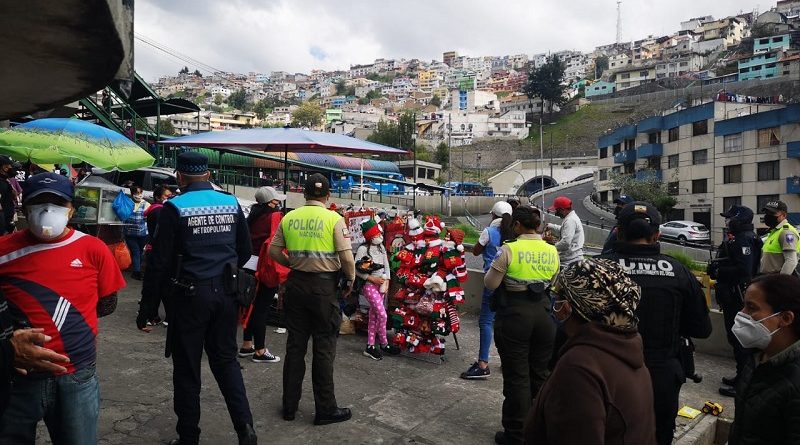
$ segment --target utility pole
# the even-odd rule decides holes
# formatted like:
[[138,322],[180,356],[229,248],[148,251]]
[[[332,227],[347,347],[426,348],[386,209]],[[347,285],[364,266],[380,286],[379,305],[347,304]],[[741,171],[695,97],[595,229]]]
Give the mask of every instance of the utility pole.
[[615,3],[617,3],[617,14],[616,35],[616,42],[618,45],[621,41],[621,29],[622,25],[621,20],[621,4],[622,2],[623,1],[619,0]]
[[540,132],[539,136],[540,142],[540,151],[541,181],[541,198],[542,208],[541,206],[542,223],[544,223],[544,217],[546,209],[545,206],[545,197],[544,174],[544,168],[543,161],[544,163],[543,148],[543,123],[544,101],[541,97],[541,105],[542,105],[540,114],[539,123]]

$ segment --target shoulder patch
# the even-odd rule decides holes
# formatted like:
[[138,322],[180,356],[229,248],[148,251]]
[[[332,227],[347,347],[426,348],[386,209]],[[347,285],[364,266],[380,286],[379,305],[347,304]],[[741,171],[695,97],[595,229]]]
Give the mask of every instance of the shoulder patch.
[[751,255],[751,247],[747,246],[744,246],[740,249],[742,249],[742,254],[746,256],[747,255]]
[[342,229],[342,235],[346,238],[351,238],[349,230],[345,227],[343,228]]
[[785,235],[785,241],[788,243],[792,243],[796,241],[796,238],[794,234],[790,232]]

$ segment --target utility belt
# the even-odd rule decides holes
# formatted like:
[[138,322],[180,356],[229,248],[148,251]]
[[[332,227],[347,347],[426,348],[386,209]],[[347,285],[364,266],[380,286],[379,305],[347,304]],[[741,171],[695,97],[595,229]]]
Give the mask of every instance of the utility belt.
[[512,301],[523,301],[533,303],[541,301],[545,297],[546,284],[543,282],[535,282],[527,284],[527,291],[509,291],[504,284],[497,288],[492,295],[490,309],[493,311],[504,308]]
[[308,272],[292,269],[289,274],[289,278],[301,280],[309,279],[336,280],[340,279],[340,272]]

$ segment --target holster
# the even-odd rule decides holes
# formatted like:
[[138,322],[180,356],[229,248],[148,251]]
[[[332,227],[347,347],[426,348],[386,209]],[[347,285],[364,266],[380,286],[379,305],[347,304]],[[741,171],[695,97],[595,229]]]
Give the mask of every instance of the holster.
[[227,294],[233,294],[238,304],[243,307],[249,307],[252,303],[255,297],[256,293],[257,282],[255,276],[245,270],[241,269],[234,263],[227,263],[223,270],[223,288]]

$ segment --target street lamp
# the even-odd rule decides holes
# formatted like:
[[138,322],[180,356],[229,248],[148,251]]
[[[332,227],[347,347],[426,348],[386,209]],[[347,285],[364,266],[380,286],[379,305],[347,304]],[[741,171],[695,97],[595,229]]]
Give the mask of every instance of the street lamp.
[[416,117],[415,118],[414,131],[411,136],[412,141],[413,155],[413,178],[414,182],[412,190],[413,196],[413,207],[416,211],[416,195],[418,179],[417,159],[416,154],[417,149],[416,144],[417,135],[416,130]]

